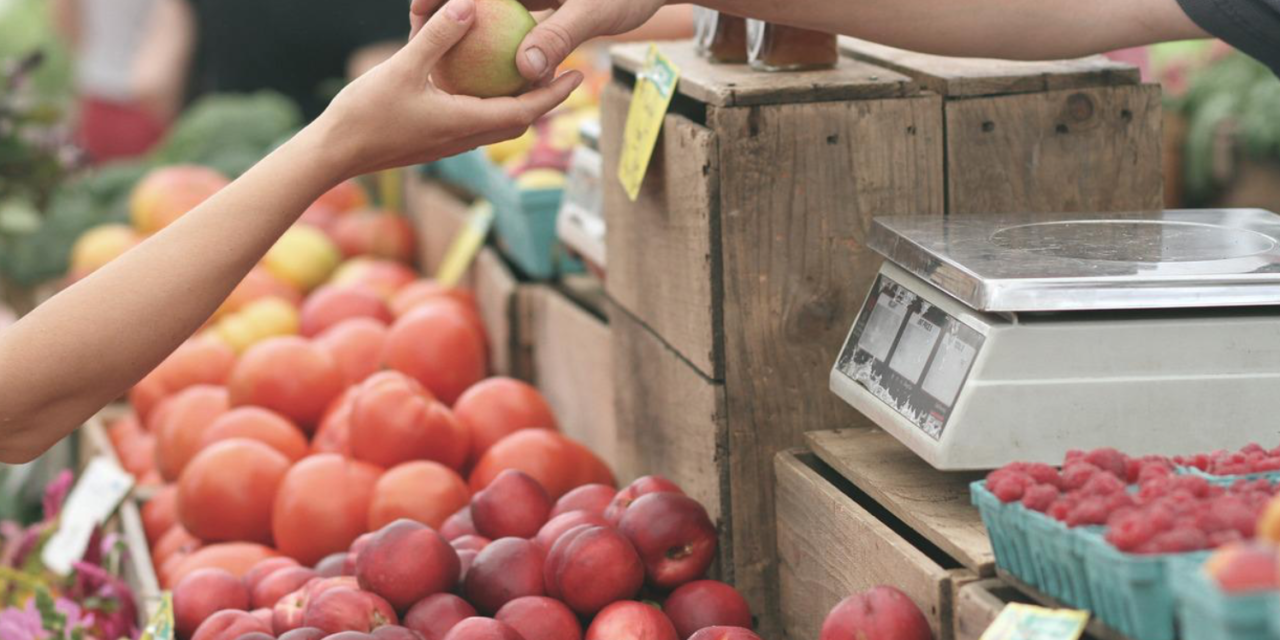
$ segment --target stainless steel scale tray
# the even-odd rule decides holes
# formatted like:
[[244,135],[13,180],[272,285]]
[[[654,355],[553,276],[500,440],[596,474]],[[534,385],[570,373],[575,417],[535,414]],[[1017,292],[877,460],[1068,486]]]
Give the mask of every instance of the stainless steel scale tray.
[[1280,215],[1260,209],[1220,209],[1155,211],[1108,214],[1043,214],[1008,216],[967,215],[887,217],[875,219],[868,245],[895,263],[976,310],[992,312],[1041,312],[1228,307],[1280,305]]

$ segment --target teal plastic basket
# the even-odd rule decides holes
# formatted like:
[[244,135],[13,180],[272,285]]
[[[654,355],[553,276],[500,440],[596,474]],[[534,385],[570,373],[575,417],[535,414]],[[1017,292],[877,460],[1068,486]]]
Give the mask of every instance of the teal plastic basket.
[[1269,611],[1269,618],[1271,638],[1280,638],[1280,591],[1271,595]]
[[1202,561],[1208,556],[1208,552],[1160,555],[1141,555],[1122,552],[1105,540],[1101,530],[1075,530],[1082,541],[1093,614],[1103,623],[1121,633],[1137,640],[1173,640],[1175,636],[1175,600],[1169,577],[1171,563],[1176,560]]
[[1271,482],[1280,482],[1280,472],[1263,472],[1250,474],[1232,475],[1215,475],[1204,471],[1196,467],[1179,466],[1174,469],[1178,474],[1199,476],[1215,484],[1223,486],[1229,486],[1240,480],[1252,481],[1261,480],[1267,480]]
[[1003,503],[987,489],[984,480],[973,482],[970,486],[972,502],[978,509],[991,541],[997,566],[1037,589],[1043,589],[1045,582],[1041,577],[1029,523],[1031,512],[1019,503]]
[[1276,591],[1269,591],[1240,594],[1227,594],[1202,570],[1203,560],[1178,559],[1170,563],[1173,589],[1175,594],[1180,638],[1184,640],[1270,640],[1275,637],[1271,629],[1274,610],[1279,604]]

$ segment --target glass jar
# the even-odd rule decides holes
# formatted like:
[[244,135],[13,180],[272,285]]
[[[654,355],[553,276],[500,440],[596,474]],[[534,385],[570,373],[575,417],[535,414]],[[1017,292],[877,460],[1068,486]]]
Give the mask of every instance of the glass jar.
[[747,48],[746,19],[697,6],[695,21],[699,53],[713,62],[727,64],[744,64],[748,61]]
[[834,68],[839,58],[837,36],[833,34],[753,20],[748,20],[748,39],[749,59],[753,69],[765,71],[796,71]]

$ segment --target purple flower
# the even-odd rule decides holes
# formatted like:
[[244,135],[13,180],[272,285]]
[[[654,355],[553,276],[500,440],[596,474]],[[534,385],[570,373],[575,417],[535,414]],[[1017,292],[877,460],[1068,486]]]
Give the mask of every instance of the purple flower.
[[54,519],[59,515],[66,498],[73,486],[74,476],[70,470],[64,470],[51,482],[46,486],[43,501],[44,518],[46,521]]
[[0,638],[7,640],[46,640],[51,634],[44,630],[39,612],[35,609],[33,601],[29,601],[24,609],[10,607],[0,611]]

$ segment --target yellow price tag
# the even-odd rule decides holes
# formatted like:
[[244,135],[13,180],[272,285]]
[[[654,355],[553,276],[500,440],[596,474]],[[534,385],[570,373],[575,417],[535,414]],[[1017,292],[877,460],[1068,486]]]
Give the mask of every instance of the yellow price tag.
[[630,200],[636,202],[666,114],[680,76],[680,69],[660,52],[655,45],[650,45],[644,69],[638,74],[633,97],[624,129],[623,146],[619,163],[618,176]]
[[493,221],[494,213],[492,205],[485,201],[479,201],[471,209],[465,225],[452,242],[436,274],[436,282],[445,287],[454,287],[462,278],[483,245]]
[[158,608],[151,618],[141,635],[140,640],[174,640],[175,636],[171,592],[165,591],[162,595]]
[[1018,603],[1010,603],[1004,608],[996,619],[982,635],[980,640],[1078,640],[1084,632],[1089,619],[1089,613],[1085,611],[1061,609],[1051,609]]

